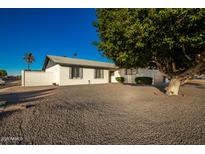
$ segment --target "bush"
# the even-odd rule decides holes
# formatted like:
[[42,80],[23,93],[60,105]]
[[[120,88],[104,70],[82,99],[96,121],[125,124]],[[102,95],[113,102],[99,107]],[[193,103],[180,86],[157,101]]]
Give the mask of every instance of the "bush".
[[5,70],[0,70],[0,77],[3,77],[7,76],[7,71]]
[[153,84],[152,83],[152,78],[150,77],[136,77],[135,80],[136,84],[149,85]]
[[120,83],[124,83],[124,79],[125,81],[124,77],[116,77],[116,80]]

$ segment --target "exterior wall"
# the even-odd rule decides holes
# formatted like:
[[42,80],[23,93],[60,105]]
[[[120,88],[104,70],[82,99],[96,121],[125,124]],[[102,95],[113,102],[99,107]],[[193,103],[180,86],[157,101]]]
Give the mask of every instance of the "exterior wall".
[[[53,85],[54,83],[61,86],[66,85],[71,85],[92,84],[96,84],[109,83],[109,71],[111,70],[105,69],[104,70],[104,78],[102,79],[95,79],[94,76],[94,72],[95,68],[83,68],[83,78],[81,79],[70,79],[69,76],[69,71],[70,67],[66,66],[61,66],[59,64],[55,65],[51,65],[50,67],[46,68],[45,72],[43,71],[22,71],[22,86],[38,86]],[[138,77],[143,77],[143,76],[147,77],[151,77],[155,80],[153,80],[153,84],[162,84],[164,79],[165,74],[160,73],[158,70],[142,69],[141,68],[137,70],[137,74],[133,75],[125,75],[125,69],[121,69],[114,71],[114,75],[112,76],[110,81],[113,83],[117,82],[115,78],[120,76],[125,78],[125,83],[135,83],[135,78]]]
[[112,76],[111,77],[111,83],[117,83],[118,81],[114,78],[123,76],[121,72],[122,70],[123,72],[123,69],[119,69],[119,70],[114,71],[114,75]]
[[134,75],[125,75],[125,69],[121,69],[117,70],[114,72],[114,76],[111,76],[111,81],[112,83],[116,83],[117,82],[115,78],[118,77],[124,77],[125,79],[125,83],[135,83],[135,78],[138,77],[152,77],[153,79],[153,84],[162,84],[164,79],[164,76],[166,76],[157,70],[145,69],[139,68],[138,70],[137,68],[137,73]]
[[36,71],[22,71],[22,86],[39,86],[52,85],[54,82],[53,78],[53,74],[52,72]]
[[66,66],[60,66],[60,81],[59,85],[74,85],[89,84],[89,83],[92,84],[97,84],[108,83],[109,81],[109,70],[104,69],[104,78],[102,79],[95,79],[94,76],[94,68],[83,68],[83,77],[82,79],[78,78],[80,79],[70,79],[69,76],[69,71],[70,67]]
[[60,82],[60,65],[58,64],[55,65],[50,66],[52,67],[47,67],[45,71],[45,72],[49,72],[53,73],[53,83],[56,83],[58,86]]
[[154,84],[156,85],[164,83],[165,84],[164,78],[166,75],[162,73],[158,70],[153,70],[154,72]]

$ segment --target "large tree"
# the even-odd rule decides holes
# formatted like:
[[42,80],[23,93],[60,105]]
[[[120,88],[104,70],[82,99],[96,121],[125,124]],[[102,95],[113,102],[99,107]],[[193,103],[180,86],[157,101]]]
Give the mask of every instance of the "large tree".
[[166,74],[171,80],[167,90],[167,94],[172,95],[177,95],[179,90],[179,86],[187,82],[187,80],[193,77],[194,75],[199,74],[205,71],[205,9],[97,9],[97,19],[95,23],[99,36],[98,49],[104,52],[102,53],[111,59],[119,66],[125,68],[138,67],[142,67],[144,68],[152,66],[156,67],[162,72]]
[[7,71],[5,70],[0,70],[0,77],[3,77],[7,76]]

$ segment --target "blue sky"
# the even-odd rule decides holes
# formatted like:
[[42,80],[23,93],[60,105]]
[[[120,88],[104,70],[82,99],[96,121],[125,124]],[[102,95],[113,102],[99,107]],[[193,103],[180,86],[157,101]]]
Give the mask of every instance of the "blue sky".
[[55,55],[72,57],[74,53],[77,53],[77,58],[89,59],[91,60],[106,61],[104,62],[111,61],[106,58],[102,56],[100,52],[97,50],[96,46],[92,45],[92,42],[98,40],[96,29],[92,26],[92,22],[96,19],[95,13],[95,9],[0,9],[0,69],[6,69],[10,75],[15,75],[20,74],[21,70],[26,68],[27,66],[23,60],[23,56],[26,52],[31,51],[34,55],[36,60],[31,66],[32,69],[42,69],[42,64],[46,55]]

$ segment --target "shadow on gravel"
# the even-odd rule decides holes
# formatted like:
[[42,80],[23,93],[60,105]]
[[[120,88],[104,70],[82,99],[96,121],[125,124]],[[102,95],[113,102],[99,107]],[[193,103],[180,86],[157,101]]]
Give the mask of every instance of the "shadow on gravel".
[[35,106],[37,102],[36,101],[41,99],[51,94],[54,89],[55,88],[49,88],[51,89],[41,90],[34,91],[28,92],[21,92],[5,94],[0,95],[0,100],[6,101],[6,104],[2,107],[0,109],[0,118],[7,116],[9,113],[9,115],[15,111],[25,109],[30,108]]
[[124,85],[137,86],[135,87],[139,86],[150,87],[155,87],[156,88],[163,93],[167,92],[166,91],[165,89],[167,85],[163,84],[164,85],[140,85],[134,84],[124,83]]
[[17,111],[10,111],[6,112],[0,112],[0,121],[3,117],[4,118],[9,116],[13,113]]
[[52,89],[48,89],[35,91],[27,92],[19,92],[15,93],[3,94],[0,95],[0,100],[2,100],[7,101],[7,105],[9,105],[13,104],[26,102],[31,101],[33,101],[44,96],[48,94],[55,89],[53,87]]
[[205,89],[205,84],[195,83],[186,83],[186,85],[190,85],[200,89]]
[[161,91],[162,93],[166,93],[166,89],[167,85],[163,84],[165,85],[153,85],[153,87],[154,87]]

